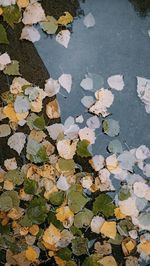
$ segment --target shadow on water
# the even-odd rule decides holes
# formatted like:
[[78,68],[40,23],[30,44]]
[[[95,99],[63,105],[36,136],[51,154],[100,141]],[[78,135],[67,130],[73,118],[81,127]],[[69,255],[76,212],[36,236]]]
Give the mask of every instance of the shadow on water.
[[129,0],[134,6],[136,11],[141,15],[144,16],[146,16],[150,10],[150,0]]

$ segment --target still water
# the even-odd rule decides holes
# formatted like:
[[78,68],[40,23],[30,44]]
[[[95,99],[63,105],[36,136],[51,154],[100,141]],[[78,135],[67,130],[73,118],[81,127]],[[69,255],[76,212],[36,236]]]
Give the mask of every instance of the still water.
[[[62,124],[68,116],[77,116],[82,114],[86,120],[90,116],[80,102],[83,95],[94,95],[81,89],[80,83],[84,76],[88,72],[97,74],[101,74],[104,80],[104,87],[108,88],[107,79],[110,75],[120,74],[124,75],[125,88],[122,92],[113,91],[115,98],[113,105],[109,110],[112,114],[111,118],[119,121],[121,130],[118,138],[121,142],[124,148],[130,148],[137,147],[144,144],[150,147],[150,124],[149,115],[145,111],[145,107],[137,96],[136,87],[136,76],[150,78],[150,37],[147,35],[150,28],[150,15],[143,17],[136,13],[132,4],[125,0],[88,0],[80,5],[84,11],[85,15],[91,12],[95,18],[96,24],[93,28],[87,29],[83,23],[83,17],[76,19],[73,24],[73,31],[68,48],[66,49],[55,41],[55,38],[48,37],[41,31],[41,40],[35,44],[36,48],[44,63],[51,77],[56,79],[63,73],[68,73],[72,75],[73,79],[73,86],[70,94],[66,94],[64,90],[57,96],[61,109]],[[96,143],[93,148],[93,153],[101,154],[105,155],[107,153],[106,148],[111,138],[103,134],[101,129],[96,130],[97,136]]]

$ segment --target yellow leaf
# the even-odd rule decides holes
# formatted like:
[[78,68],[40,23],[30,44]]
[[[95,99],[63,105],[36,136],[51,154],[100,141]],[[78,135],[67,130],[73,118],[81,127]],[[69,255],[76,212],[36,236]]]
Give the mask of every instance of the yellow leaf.
[[126,215],[122,213],[119,207],[117,208],[115,208],[114,212],[117,219],[123,219],[127,216]]
[[0,15],[4,14],[3,13],[3,10],[0,6]]
[[60,240],[61,236],[60,230],[56,228],[53,224],[50,224],[50,225],[44,232],[43,238],[44,242],[53,246],[53,245],[57,245],[58,241]]
[[[55,245],[51,245],[48,243],[44,241],[42,241],[42,243],[46,248],[52,252],[59,250],[58,249]],[[50,254],[51,254],[51,253],[50,252]]]
[[100,230],[101,233],[105,235],[105,236],[110,238],[115,239],[116,235],[116,222],[106,222],[108,221],[104,222]]
[[25,252],[25,256],[29,261],[36,262],[39,256],[39,252],[37,252],[37,251],[34,247],[30,246],[28,246],[27,250]]
[[150,241],[149,241],[145,239],[143,242],[138,245],[138,248],[140,252],[143,252],[150,256]]
[[117,264],[113,256],[105,256],[105,257],[99,260],[98,263],[100,263],[100,265],[105,266],[111,266],[109,265],[113,266],[117,266]]
[[59,18],[57,22],[58,24],[65,25],[65,26],[73,21],[73,19],[72,15],[68,12],[64,12],[64,15]]
[[35,224],[33,225],[29,228],[30,235],[31,233],[34,237],[35,236],[38,234],[39,230],[39,226]]
[[17,5],[21,8],[26,8],[29,4],[29,0],[17,0]]
[[122,242],[122,249],[125,256],[127,256],[135,249],[136,245],[136,241],[130,238],[125,238]]
[[56,99],[54,100],[49,102],[46,106],[46,113],[48,117],[48,118],[52,119],[56,119],[60,117],[60,108],[57,100]]
[[74,214],[70,209],[68,206],[65,206],[61,207],[57,209],[56,210],[56,214],[57,220],[61,221],[62,222],[63,222],[64,227],[68,228],[72,225],[74,218]]
[[12,104],[8,104],[8,105],[4,107],[3,112],[5,115],[5,116],[9,118],[9,120],[11,120],[13,122],[17,122],[18,120],[16,114],[16,113]]
[[64,260],[63,260],[57,256],[54,257],[56,262],[58,266],[65,266],[65,264],[66,264]]

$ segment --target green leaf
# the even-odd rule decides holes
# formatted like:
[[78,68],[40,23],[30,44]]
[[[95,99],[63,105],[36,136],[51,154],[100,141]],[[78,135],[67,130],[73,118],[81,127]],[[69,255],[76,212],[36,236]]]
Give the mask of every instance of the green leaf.
[[115,239],[109,239],[109,241],[108,241],[110,244],[119,245],[122,243],[123,239],[123,237],[117,233]]
[[7,22],[12,28],[14,28],[14,24],[18,22],[19,22],[20,18],[21,20],[22,15],[21,11],[17,5],[9,5],[11,6],[4,7],[3,10],[3,20]]
[[123,151],[123,149],[120,141],[116,139],[117,140],[113,140],[109,143],[108,148],[109,152],[114,153],[112,154],[117,153],[122,153]]
[[0,24],[0,44],[9,44],[9,41],[8,40],[6,31],[2,24]]
[[128,236],[128,233],[129,231],[134,229],[134,225],[132,223],[129,219],[124,219],[126,220],[122,220],[118,223],[117,228],[117,229],[121,236]]
[[37,130],[44,130],[45,126],[45,121],[43,115],[40,117],[36,118],[33,122],[33,127]]
[[71,259],[72,253],[69,248],[65,247],[66,248],[62,248],[55,254],[63,260],[68,261]]
[[88,240],[85,238],[80,237],[76,237],[76,238],[72,240],[72,249],[73,253],[77,256],[81,256],[82,255],[87,254],[88,250]]
[[40,143],[40,145],[37,141],[30,139],[29,138],[27,145],[27,158],[31,161],[35,163],[39,163],[46,162],[48,161],[48,157],[46,152],[46,148]]
[[24,178],[24,174],[17,169],[13,170],[9,170],[5,175],[5,179],[9,180],[9,181],[13,182],[14,185],[21,185],[23,182]]
[[102,126],[104,133],[111,137],[117,136],[119,134],[120,130],[119,122],[113,119],[105,119],[102,124]]
[[43,22],[40,23],[40,24],[43,30],[44,31],[48,34],[55,34],[58,28],[57,20],[52,16],[47,16],[47,21]]
[[90,157],[91,155],[91,154],[88,149],[89,143],[87,140],[81,140],[83,141],[79,141],[77,145],[77,155],[81,157]]
[[71,226],[70,231],[71,231],[73,235],[81,236],[82,235],[82,231],[78,228],[74,226]]
[[27,215],[30,221],[31,219],[32,223],[39,224],[43,223],[45,220],[47,216],[47,208],[45,199],[44,199],[40,197],[37,197],[35,198],[31,201],[27,210]]
[[82,195],[82,193],[78,191],[71,191],[70,193],[69,191],[68,198],[68,204],[71,210],[75,213],[79,212],[80,211],[81,211],[88,201],[88,198]]
[[93,212],[92,211],[85,208],[84,210],[76,214],[74,218],[74,225],[78,228],[82,228],[83,226],[87,226],[89,225],[91,221],[93,216]]
[[119,192],[118,195],[118,199],[121,201],[123,201],[127,199],[131,196],[131,194],[128,188],[124,188],[122,187]]
[[64,195],[65,196],[63,191],[57,191],[59,192],[55,192],[51,194],[49,199],[51,203],[52,204],[58,206],[59,206],[63,203],[64,199]]
[[3,211],[8,211],[14,207],[19,207],[20,199],[19,201],[18,193],[15,191],[5,191],[7,192],[3,192],[0,197],[0,209]]
[[82,265],[83,266],[100,266],[102,265],[98,262],[100,259],[100,257],[96,254],[94,254],[90,256],[85,259]]
[[113,204],[112,199],[109,195],[105,194],[100,194],[95,200],[93,204],[93,212],[95,215],[100,212],[101,213],[106,217],[113,216],[114,214],[115,205]]
[[61,171],[65,171],[63,172],[69,171],[73,171],[75,168],[75,164],[74,160],[70,159],[66,160],[67,159],[60,158],[58,161],[58,165]]
[[12,60],[10,64],[7,65],[3,72],[5,74],[15,76],[19,76],[20,75],[19,68],[19,62],[16,60]]
[[28,217],[26,214],[20,221],[19,224],[24,227],[31,227],[32,226],[32,222]]
[[48,214],[47,220],[49,224],[51,223],[56,227],[61,230],[65,229],[64,228],[62,223],[58,220],[57,219],[54,213],[55,212],[50,211]]
[[38,185],[36,181],[34,180],[33,180],[26,178],[24,182],[24,189],[25,193],[30,194],[36,194],[38,187]]
[[71,261],[67,261],[65,265],[66,266],[77,266],[77,264],[75,262]]

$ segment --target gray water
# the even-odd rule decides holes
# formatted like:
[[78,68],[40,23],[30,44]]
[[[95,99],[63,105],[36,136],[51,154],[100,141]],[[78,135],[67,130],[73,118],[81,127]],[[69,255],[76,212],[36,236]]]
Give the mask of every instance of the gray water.
[[[109,76],[116,74],[120,74],[124,75],[125,88],[122,92],[113,91],[115,98],[113,105],[109,110],[112,112],[112,118],[119,121],[121,129],[120,134],[117,138],[121,141],[126,149],[125,142],[131,148],[144,144],[150,147],[150,115],[147,114],[144,106],[137,96],[136,87],[136,76],[150,78],[150,39],[147,32],[150,28],[150,16],[143,18],[138,15],[131,4],[126,0],[87,0],[81,7],[87,15],[90,11],[94,15],[96,22],[95,27],[88,29],[83,25],[83,18],[77,18],[73,24],[73,33],[69,45],[67,49],[62,46],[55,41],[55,37],[51,38],[47,36],[40,30],[41,36],[41,40],[34,44],[37,50],[49,72],[50,76],[56,79],[63,73],[68,73],[72,75],[73,79],[73,86],[70,94],[66,94],[62,88],[61,93],[68,96],[65,98],[60,94],[56,95],[61,108],[61,118],[63,123],[68,116],[77,116],[83,114],[85,120],[90,116],[85,108],[81,105],[80,101],[83,96],[92,94],[81,89],[80,83],[86,73],[89,72],[103,75],[105,82],[105,88],[109,87],[106,81]],[[101,128],[95,131],[98,136],[95,144],[93,148],[93,152],[99,154],[106,154],[106,147],[112,138],[103,134]]]

